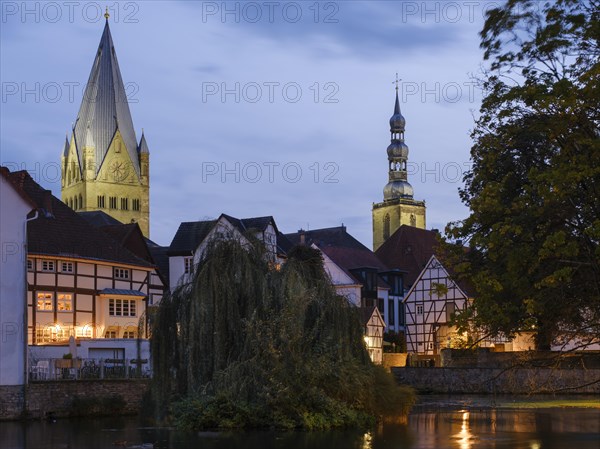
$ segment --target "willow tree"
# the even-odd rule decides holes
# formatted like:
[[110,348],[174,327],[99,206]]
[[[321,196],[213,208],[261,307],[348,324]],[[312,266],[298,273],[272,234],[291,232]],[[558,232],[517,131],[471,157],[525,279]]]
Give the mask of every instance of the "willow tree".
[[598,0],[557,0],[542,2],[527,0],[508,0],[505,4],[489,11],[481,35],[487,70],[482,83],[485,95],[473,135],[472,168],[466,176],[461,198],[471,211],[467,220],[449,225],[447,231],[451,237],[468,241],[471,250],[465,253],[460,247],[453,254],[458,273],[469,279],[477,289],[472,310],[462,316],[464,327],[470,320],[489,334],[511,335],[524,330],[534,331],[538,349],[547,349],[562,340],[579,339],[585,344],[600,341],[600,11]]
[[216,241],[208,247],[196,267],[191,281],[163,299],[154,321],[152,340],[154,371],[154,397],[163,418],[172,418],[177,425],[191,428],[268,426],[318,428],[366,423],[376,415],[389,412],[406,412],[412,400],[411,392],[397,388],[387,373],[373,367],[366,351],[357,310],[335,292],[327,275],[319,252],[305,247],[298,247],[291,251],[287,262],[281,268],[270,262],[261,243],[248,238],[250,243],[230,239]]

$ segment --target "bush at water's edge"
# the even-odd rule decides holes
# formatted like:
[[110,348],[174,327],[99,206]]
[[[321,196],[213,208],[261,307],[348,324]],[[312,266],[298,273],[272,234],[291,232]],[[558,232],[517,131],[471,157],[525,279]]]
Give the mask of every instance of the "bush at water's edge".
[[269,261],[260,242],[250,245],[229,239],[211,245],[197,266],[192,281],[164,299],[153,319],[152,345],[154,366],[153,395],[158,418],[187,429],[269,427],[315,429],[364,426],[385,415],[407,413],[415,398],[412,390],[396,385],[392,376],[383,369],[372,364],[366,351],[358,311],[336,293],[324,269],[320,253],[308,247],[297,247],[289,253],[286,264],[279,268]]

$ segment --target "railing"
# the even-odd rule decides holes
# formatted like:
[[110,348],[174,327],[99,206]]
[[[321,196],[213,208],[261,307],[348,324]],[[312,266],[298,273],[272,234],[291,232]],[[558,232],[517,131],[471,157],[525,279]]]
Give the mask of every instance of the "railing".
[[31,361],[29,369],[29,380],[34,381],[67,380],[90,380],[150,378],[152,374],[148,359],[83,359],[79,358],[69,359],[60,358],[62,359],[40,359]]

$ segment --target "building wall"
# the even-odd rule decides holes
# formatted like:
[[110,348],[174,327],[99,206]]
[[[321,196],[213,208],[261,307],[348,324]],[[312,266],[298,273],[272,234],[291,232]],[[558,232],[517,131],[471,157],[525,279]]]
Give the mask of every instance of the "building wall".
[[376,251],[385,241],[384,235],[385,227],[384,225],[386,216],[389,215],[390,223],[390,236],[402,225],[410,225],[422,229],[426,229],[426,207],[424,202],[404,199],[397,200],[373,204],[372,216],[373,232],[373,251]]
[[7,180],[0,176],[0,243],[1,247],[0,260],[0,385],[21,385],[25,383],[25,344],[24,331],[26,307],[25,303],[26,287],[25,255],[26,251],[26,215],[32,209],[18,194]]
[[420,392],[444,394],[536,394],[560,392],[596,394],[600,394],[600,385],[597,381],[600,377],[600,369],[564,369],[542,368],[515,368],[511,369],[499,368],[395,368],[390,368],[398,383],[411,386]]
[[[49,381],[31,383],[25,387],[0,386],[0,420],[8,420],[21,418],[27,416],[32,418],[63,417],[69,416],[74,413],[86,415],[86,409],[74,409],[73,404],[74,398],[81,400],[87,400],[91,405],[115,396],[121,397],[124,401],[124,408],[117,412],[111,410],[111,415],[137,414],[141,411],[143,396],[149,390],[150,380],[135,380],[112,380]],[[88,413],[92,414],[95,410],[87,409]]]
[[[32,264],[32,269],[28,271],[28,344],[50,343],[68,340],[69,334],[79,338],[104,338],[106,330],[115,330],[117,339],[123,337],[124,332],[137,330],[138,323],[146,310],[148,297],[153,296],[160,299],[162,295],[162,284],[151,284],[152,274],[156,272],[151,268],[94,262],[86,259],[64,258],[36,255],[30,255],[27,262]],[[109,299],[130,300],[135,302],[135,316],[110,316],[109,311]],[[107,288],[138,290],[148,296],[140,297],[110,295],[101,295],[100,291]],[[128,270],[130,279],[124,280],[115,277],[115,268]],[[49,307],[39,305],[38,300],[45,300],[44,295],[48,295],[53,304]],[[44,271],[44,264],[54,263],[54,271]],[[63,263],[65,263],[70,272],[64,270]],[[70,308],[67,304],[70,297]]]
[[[117,131],[104,160],[99,162],[94,160],[94,151],[90,148],[84,148],[84,155],[83,174],[79,168],[79,161],[73,137],[71,141],[68,157],[62,159],[62,181],[61,200],[71,207],[75,198],[83,197],[83,205],[78,205],[77,211],[90,211],[101,210],[123,223],[137,222],[144,236],[149,237],[149,155],[141,155],[141,176],[137,175],[120,133]],[[133,199],[140,200],[140,211],[133,210]],[[110,197],[118,198],[116,207],[110,207]],[[104,207],[100,207],[98,200],[99,195],[104,196]],[[128,199],[128,208],[124,209],[121,203],[122,199]],[[96,168],[98,163],[103,164],[96,177]]]

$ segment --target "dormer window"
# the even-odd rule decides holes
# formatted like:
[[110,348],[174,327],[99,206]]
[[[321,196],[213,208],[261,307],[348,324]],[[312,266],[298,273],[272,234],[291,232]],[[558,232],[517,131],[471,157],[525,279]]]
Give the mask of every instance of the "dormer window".
[[55,262],[50,260],[43,260],[42,263],[42,271],[47,272],[54,272],[55,270]]
[[115,266],[114,271],[114,277],[117,279],[121,279],[128,280],[130,277],[130,273],[129,269],[117,268]]

